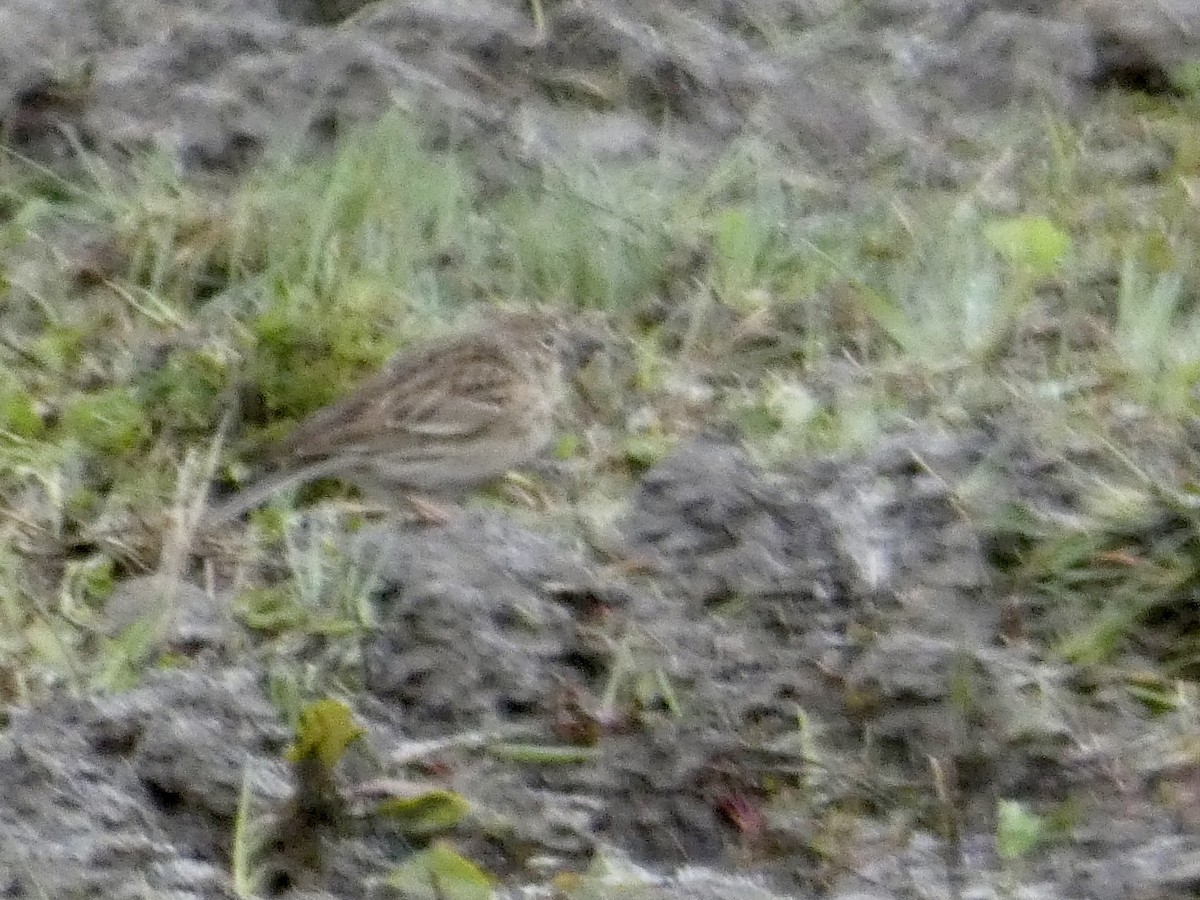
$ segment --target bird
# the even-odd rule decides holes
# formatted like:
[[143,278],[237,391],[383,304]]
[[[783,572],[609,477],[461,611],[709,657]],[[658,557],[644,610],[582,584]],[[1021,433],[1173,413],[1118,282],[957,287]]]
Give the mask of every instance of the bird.
[[322,478],[335,478],[356,485],[364,495],[389,505],[407,503],[434,522],[439,519],[438,508],[427,499],[460,496],[534,460],[553,439],[555,413],[567,392],[568,375],[598,349],[598,340],[580,336],[564,313],[528,310],[495,311],[466,331],[408,346],[347,395],[312,414],[263,454],[270,467],[266,474],[206,511],[201,522],[209,527],[235,520],[276,494]]

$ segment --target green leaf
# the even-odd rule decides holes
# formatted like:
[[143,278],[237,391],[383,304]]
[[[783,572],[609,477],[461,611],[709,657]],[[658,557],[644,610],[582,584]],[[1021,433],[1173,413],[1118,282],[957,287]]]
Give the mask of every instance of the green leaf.
[[33,621],[24,630],[23,636],[26,643],[35,656],[42,662],[53,668],[57,672],[64,674],[71,674],[74,663],[64,636],[56,631],[48,621]]
[[326,698],[311,704],[301,711],[299,723],[294,741],[285,752],[286,758],[294,763],[315,756],[329,771],[335,766],[347,747],[366,732],[354,721],[352,712],[344,703]]
[[648,709],[659,703],[675,717],[680,717],[682,713],[682,708],[669,678],[661,667],[656,667],[652,673],[645,673],[639,678],[636,693],[640,706],[644,709]]
[[1045,829],[1042,818],[1028,811],[1024,805],[1016,801],[1002,800],[997,803],[997,851],[1001,858],[1009,860],[1021,858],[1030,852],[1043,838]]
[[1123,265],[1117,301],[1117,318],[1113,341],[1122,361],[1131,372],[1148,378],[1157,375],[1165,363],[1170,338],[1174,330],[1185,295],[1183,280],[1179,273],[1169,272],[1152,279],[1140,261],[1128,256]]
[[489,900],[493,895],[492,879],[474,864],[444,844],[438,843],[413,857],[394,870],[387,878],[388,885],[396,889],[408,900]]
[[107,599],[113,592],[116,584],[116,563],[106,556],[94,555],[85,559],[71,561],[67,564],[63,579],[69,587],[72,598],[88,602]]
[[102,670],[97,680],[104,689],[115,691],[127,690],[135,684],[141,669],[145,667],[161,637],[162,629],[153,615],[144,620],[131,623],[106,642]]
[[487,746],[487,752],[494,756],[508,761],[546,765],[577,764],[591,761],[598,755],[594,748],[560,745],[543,745],[500,743]]
[[564,433],[558,437],[553,446],[552,450],[552,454],[555,459],[562,460],[568,460],[574,457],[582,451],[582,442],[578,434],[570,433]]
[[1012,264],[1029,270],[1038,275],[1048,275],[1057,270],[1072,247],[1069,235],[1044,216],[1023,216],[992,221],[984,229],[985,237],[997,252]]
[[402,832],[411,837],[424,837],[453,827],[466,815],[470,807],[468,801],[458,793],[443,789],[433,789],[411,797],[391,797],[380,802],[376,808],[377,812],[399,822]]
[[733,208],[724,210],[717,216],[714,243],[714,264],[717,286],[723,301],[734,308],[746,311],[754,307],[748,300],[748,293],[762,275],[763,263],[770,239],[770,233],[756,215],[751,215],[745,209]]
[[1171,75],[1171,81],[1178,90],[1192,97],[1200,96],[1200,60],[1192,60],[1177,67]]
[[1182,698],[1179,686],[1169,682],[1156,683],[1146,678],[1137,683],[1130,684],[1128,691],[1133,698],[1141,702],[1151,714],[1161,714],[1180,710],[1185,706],[1187,701]]
[[238,617],[247,627],[257,631],[275,633],[305,626],[308,621],[308,614],[286,589],[276,586],[246,590],[238,597]]
[[671,438],[665,435],[651,434],[638,434],[627,437],[621,444],[621,449],[627,463],[633,468],[639,470],[650,468],[666,455],[670,451],[672,444]]
[[259,830],[253,818],[250,770],[247,766],[243,771],[242,781],[234,824],[231,852],[231,864],[234,893],[242,900],[254,900],[257,896],[258,884],[254,869],[254,858],[259,838]]

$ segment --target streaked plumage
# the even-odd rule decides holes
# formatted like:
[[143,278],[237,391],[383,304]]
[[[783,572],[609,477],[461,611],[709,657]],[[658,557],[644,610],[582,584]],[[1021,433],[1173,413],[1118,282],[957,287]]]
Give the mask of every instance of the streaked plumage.
[[211,525],[234,519],[279,492],[319,478],[334,477],[353,483],[369,495],[391,501],[411,495],[441,497],[458,495],[533,460],[552,439],[554,413],[565,392],[565,374],[573,348],[571,332],[562,316],[530,312],[504,312],[465,333],[408,348],[346,396],[309,417],[266,455],[274,470],[208,512],[204,521]]

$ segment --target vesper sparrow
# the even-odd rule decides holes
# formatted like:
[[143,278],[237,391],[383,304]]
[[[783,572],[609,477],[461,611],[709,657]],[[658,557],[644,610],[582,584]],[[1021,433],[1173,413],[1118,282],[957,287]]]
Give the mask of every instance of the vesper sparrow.
[[366,495],[390,501],[407,500],[420,506],[420,498],[456,496],[531,461],[552,440],[554,412],[565,394],[567,370],[596,348],[571,330],[562,315],[532,312],[501,312],[469,332],[407,348],[347,396],[316,412],[265,454],[275,469],[207,512],[202,521],[208,526],[232,520],[279,492],[319,478],[334,477],[357,485]]

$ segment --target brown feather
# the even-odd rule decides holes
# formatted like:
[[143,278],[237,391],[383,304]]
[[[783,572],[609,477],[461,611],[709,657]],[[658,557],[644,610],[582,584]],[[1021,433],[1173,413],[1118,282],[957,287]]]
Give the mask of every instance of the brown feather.
[[437,339],[399,353],[376,375],[363,382],[348,395],[309,417],[265,454],[276,470],[210,512],[209,521],[226,521],[257,505],[275,492],[321,477],[344,477],[374,492],[458,492],[527,462],[551,439],[553,414],[563,390],[563,349],[566,327],[562,317],[537,313],[502,313],[461,335]]

